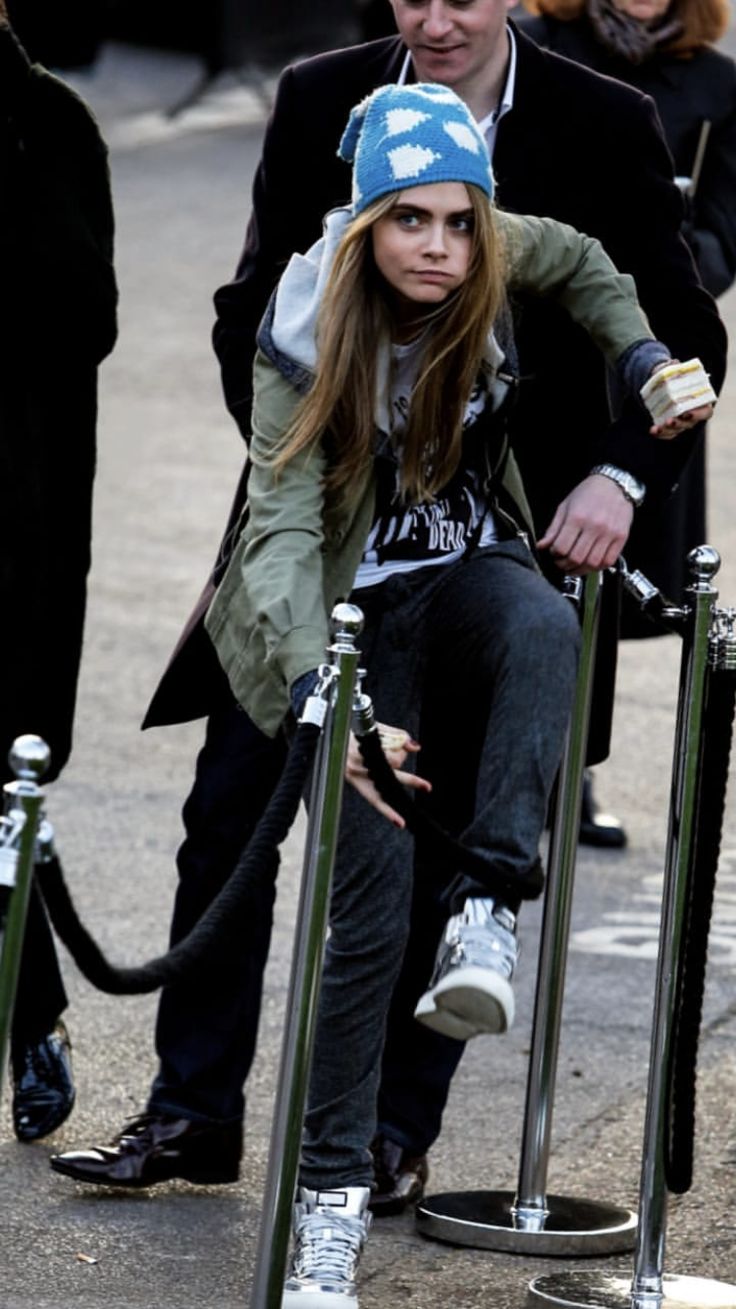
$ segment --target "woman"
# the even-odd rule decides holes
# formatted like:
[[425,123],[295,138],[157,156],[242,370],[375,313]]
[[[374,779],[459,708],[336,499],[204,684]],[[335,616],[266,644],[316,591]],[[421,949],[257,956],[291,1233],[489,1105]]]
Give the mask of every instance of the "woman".
[[[417,1009],[417,1018],[452,1037],[504,1031],[513,1020],[512,979],[517,955],[516,916],[521,900],[541,888],[537,852],[551,783],[558,763],[575,680],[578,631],[569,605],[541,576],[529,544],[531,533],[523,492],[505,437],[505,416],[513,389],[513,347],[492,331],[503,320],[506,284],[558,297],[593,335],[626,387],[635,389],[667,355],[637,309],[630,279],[619,277],[598,244],[553,221],[495,214],[490,203],[493,187],[486,144],[466,106],[445,87],[422,85],[382,87],[354,110],[340,146],[353,165],[353,206],[327,215],[323,240],[306,255],[292,257],[261,327],[256,365],[249,517],[206,622],[234,692],[260,729],[272,735],[312,689],[328,635],[327,616],[337,597],[351,595],[366,614],[361,648],[377,713],[409,734],[404,748],[388,756],[398,771],[423,742],[423,777],[399,770],[439,820],[483,856],[488,875],[477,881],[424,857],[425,874],[444,890],[446,922],[433,978]],[[345,794],[303,1151],[294,1261],[283,1305],[347,1309],[356,1306],[353,1272],[367,1228],[376,1095],[386,1011],[400,965],[409,925],[412,851],[400,818],[377,797],[352,746],[346,772],[355,789]],[[606,543],[599,562],[612,562],[620,546]],[[667,436],[693,421],[688,417],[652,435]]]

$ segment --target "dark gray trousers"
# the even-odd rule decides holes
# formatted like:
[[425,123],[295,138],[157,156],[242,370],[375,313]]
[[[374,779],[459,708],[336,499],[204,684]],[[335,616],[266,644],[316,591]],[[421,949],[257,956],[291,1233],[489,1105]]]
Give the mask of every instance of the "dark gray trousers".
[[[411,731],[422,744],[416,769],[434,784],[427,806],[436,817],[485,854],[493,868],[513,877],[527,873],[537,858],[549,794],[560,759],[574,688],[580,632],[573,607],[538,574],[523,543],[507,542],[480,550],[451,566],[424,569],[352,596],[367,614],[361,648],[378,720]],[[303,1185],[315,1188],[369,1184],[373,1175],[369,1147],[376,1126],[376,1102],[387,1013],[408,937],[414,868],[413,840],[389,824],[348,785],[345,791],[300,1176]],[[434,869],[430,878],[453,882],[457,868]],[[479,883],[467,889],[481,895],[487,890]]]

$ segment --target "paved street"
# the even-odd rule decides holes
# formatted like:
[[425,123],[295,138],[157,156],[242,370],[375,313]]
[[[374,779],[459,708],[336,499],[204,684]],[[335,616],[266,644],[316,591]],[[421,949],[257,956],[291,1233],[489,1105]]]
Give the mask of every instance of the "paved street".
[[[96,109],[111,148],[121,306],[119,344],[102,371],[93,568],[74,755],[47,800],[71,887],[84,919],[116,962],[139,962],[165,949],[182,803],[190,783],[202,724],[139,733],[145,705],[213,558],[242,458],[241,440],[221,401],[218,368],[209,344],[212,290],[231,275],[242,240],[270,85],[226,88],[172,120],[163,111],[187,97],[199,75],[193,60],[114,47],[106,50],[93,76],[74,80]],[[143,1194],[107,1193],[76,1185],[48,1171],[49,1153],[105,1140],[144,1105],[151,1075],[154,998],[111,999],[93,991],[65,958],[78,1093],[77,1109],[54,1138],[24,1147],[11,1136],[7,1087],[0,1117],[0,1309],[235,1309],[247,1305],[265,1166],[301,853],[301,826],[286,847],[257,1062],[249,1083],[246,1145],[241,1182],[225,1188],[195,1188],[179,1182]],[[679,656],[677,637],[623,646],[613,756],[598,778],[599,799],[626,821],[631,845],[626,853],[582,853],[579,863],[549,1190],[636,1206]],[[732,787],[723,842],[701,1050],[695,1182],[690,1194],[670,1206],[667,1270],[736,1282],[736,1043],[736,789]],[[474,1042],[457,1076],[443,1134],[432,1156],[433,1189],[515,1188],[540,909],[524,910],[517,1025],[507,1037]],[[522,1309],[530,1276],[559,1265],[547,1260],[455,1249],[419,1238],[409,1217],[378,1223],[366,1251],[360,1309],[481,1309]],[[725,559],[719,579],[724,604],[736,605],[736,379],[733,372],[711,428],[711,541]],[[720,304],[733,334],[736,330],[736,292]],[[631,1269],[628,1257],[607,1260],[610,1271]]]

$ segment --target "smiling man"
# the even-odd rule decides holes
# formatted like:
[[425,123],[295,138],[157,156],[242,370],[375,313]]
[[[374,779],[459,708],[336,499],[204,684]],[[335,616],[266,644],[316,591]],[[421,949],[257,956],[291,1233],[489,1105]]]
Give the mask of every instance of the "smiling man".
[[[652,103],[648,98],[539,49],[507,22],[508,0],[391,0],[399,35],[297,63],[282,73],[254,184],[252,211],[235,280],[217,292],[215,340],[227,403],[246,440],[249,435],[256,333],[274,285],[293,251],[304,251],[320,236],[323,213],[348,200],[351,176],[336,152],[350,108],[380,85],[417,80],[444,82],[463,96],[489,143],[499,204],[510,211],[555,217],[599,238],[620,270],[631,273],[653,329],[679,359],[700,355],[718,388],[725,367],[725,333],[679,236],[682,206]],[[667,494],[696,436],[663,443],[649,439],[646,412],[633,402],[611,423],[604,367],[595,349],[559,307],[520,299],[513,305],[522,379],[510,429],[550,571],[581,571],[614,561],[626,540],[636,502]],[[90,1183],[149,1185],[176,1175],[195,1181],[225,1181],[237,1177],[246,1079],[254,1047],[271,916],[271,891],[264,888],[263,904],[246,927],[238,965],[162,995],[156,1035],[160,1066],[147,1109],[109,1148],[67,1153],[54,1161],[58,1170]],[[184,813],[187,835],[178,857],[180,880],[171,937],[178,939],[191,928],[234,866],[279,772],[284,744],[264,739],[229,698],[200,622],[236,535],[229,529],[218,566],[148,712],[147,726],[209,714],[207,737]],[[449,1085],[464,1045],[416,1023],[413,1014],[431,969],[446,915],[440,896],[448,872],[425,859],[415,879],[412,931],[389,1019],[374,1154],[377,1182],[371,1205],[376,1213],[397,1213],[420,1196],[427,1172],[426,1152],[438,1134]],[[462,832],[470,815],[469,796],[449,793],[441,799],[454,832]],[[478,724],[464,720],[464,750],[478,749]],[[248,475],[242,478],[230,524],[238,523]],[[431,776],[432,760],[424,750],[421,771]],[[432,712],[449,712],[440,693]]]

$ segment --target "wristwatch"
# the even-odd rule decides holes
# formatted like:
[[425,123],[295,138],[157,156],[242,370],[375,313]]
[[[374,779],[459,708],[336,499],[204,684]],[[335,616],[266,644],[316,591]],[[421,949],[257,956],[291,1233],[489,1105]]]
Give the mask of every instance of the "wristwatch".
[[605,463],[593,467],[590,471],[591,475],[596,474],[606,477],[614,482],[619,486],[627,500],[636,508],[640,507],[645,497],[646,489],[644,485],[628,472],[610,463]]

